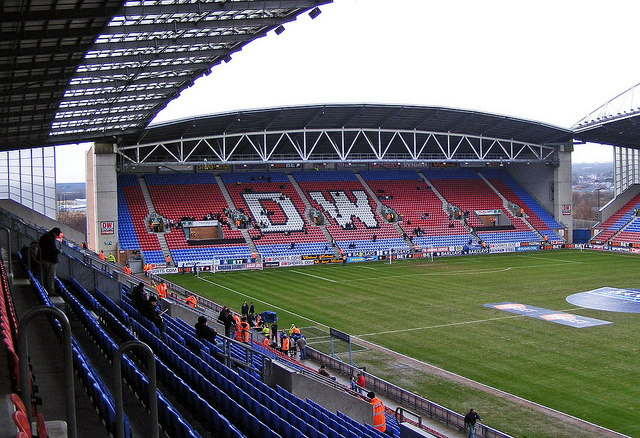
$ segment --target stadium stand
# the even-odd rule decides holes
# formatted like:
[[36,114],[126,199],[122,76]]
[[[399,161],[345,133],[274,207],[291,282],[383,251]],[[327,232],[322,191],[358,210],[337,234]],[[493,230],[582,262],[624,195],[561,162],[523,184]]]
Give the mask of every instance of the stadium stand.
[[251,218],[254,228],[250,229],[249,233],[259,253],[263,256],[269,256],[303,254],[332,254],[333,250],[319,227],[311,223],[305,212],[306,206],[293,186],[285,173],[276,172],[264,173],[254,172],[250,173],[224,173],[221,177],[230,196],[235,206],[245,212]]
[[564,228],[530,195],[504,170],[498,169],[483,169],[481,172],[507,200],[523,208],[527,220],[541,236],[547,235],[550,240],[564,240],[552,230]]
[[393,226],[382,219],[376,212],[377,206],[375,202],[368,194],[353,172],[345,171],[317,171],[315,172],[294,172],[293,176],[313,207],[323,212],[328,221],[327,230],[335,241],[338,247],[345,251],[365,251],[388,250],[401,248],[408,249],[407,243]]
[[[476,172],[469,169],[431,169],[423,172],[426,177],[449,203],[461,210],[469,212],[467,224],[475,229],[477,237],[488,244],[511,242],[539,241],[541,237],[520,219],[507,212],[503,204],[503,200],[492,189]],[[507,219],[510,225],[509,229],[501,229],[497,231],[486,230],[487,226],[475,212],[481,210],[491,210],[500,211],[501,216]]]
[[[150,174],[144,176],[153,204],[154,210],[165,218],[177,224],[182,217],[193,217],[197,220],[202,220],[207,214],[219,215],[224,239],[243,239],[242,233],[236,229],[232,229],[224,212],[228,206],[213,175],[208,173],[200,174]],[[174,263],[212,260],[216,258],[235,256],[246,256],[250,255],[249,247],[244,243],[219,243],[215,245],[192,245],[187,242],[183,230],[174,228],[164,234]]]
[[597,226],[602,230],[591,239],[592,242],[600,242],[604,243],[615,237],[615,241],[621,241],[633,243],[640,243],[636,234],[637,218],[634,217],[634,209],[640,209],[640,193],[636,195],[622,207],[601,224]]
[[146,263],[161,264],[165,262],[158,238],[155,234],[150,232],[149,228],[145,223],[145,218],[149,213],[137,176],[133,175],[122,174],[118,176],[118,217],[119,227],[118,232],[119,244],[121,249],[140,250]]
[[394,210],[400,217],[399,225],[408,236],[412,236],[412,242],[422,247],[433,246],[437,247],[464,244],[472,237],[467,229],[458,221],[451,221],[443,208],[442,202],[426,183],[419,176],[417,172],[408,170],[373,170],[369,171],[361,171],[360,174],[384,205]]

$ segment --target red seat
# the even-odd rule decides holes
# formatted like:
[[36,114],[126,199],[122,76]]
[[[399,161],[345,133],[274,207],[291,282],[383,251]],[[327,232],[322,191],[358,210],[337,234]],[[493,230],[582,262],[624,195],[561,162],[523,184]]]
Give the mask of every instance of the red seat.
[[23,432],[31,436],[31,428],[29,422],[25,413],[21,411],[16,411],[12,414],[12,418],[19,432]]
[[26,415],[26,408],[22,400],[18,394],[14,393],[13,393],[11,394],[10,395],[10,400],[14,406],[16,411],[20,411]]

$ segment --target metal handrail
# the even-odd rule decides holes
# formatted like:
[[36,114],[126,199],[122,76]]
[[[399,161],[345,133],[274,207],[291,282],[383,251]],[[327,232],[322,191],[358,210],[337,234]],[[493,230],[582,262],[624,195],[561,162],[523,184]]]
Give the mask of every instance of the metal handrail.
[[407,410],[401,407],[397,407],[394,414],[397,423],[399,424],[403,422],[405,412],[410,414],[416,417],[417,419],[417,423],[419,428],[422,428],[422,418],[421,416],[417,414]]
[[121,359],[125,352],[134,348],[138,348],[145,354],[147,358],[149,389],[149,405],[151,416],[151,428],[152,438],[158,438],[159,434],[157,384],[156,367],[154,354],[151,348],[147,344],[134,340],[123,343],[115,352],[112,365],[114,377],[114,393],[116,413],[116,438],[124,438],[124,420],[123,401],[122,378]]
[[21,397],[26,408],[26,415],[30,425],[31,421],[31,402],[30,397],[29,366],[28,359],[29,355],[28,340],[28,326],[35,316],[42,314],[52,314],[60,323],[63,330],[64,366],[68,434],[69,438],[77,438],[74,380],[73,367],[73,359],[71,341],[71,329],[69,321],[65,314],[60,310],[54,307],[44,305],[40,305],[29,310],[22,316],[19,327],[18,339],[19,343],[18,347],[20,368],[21,392]]

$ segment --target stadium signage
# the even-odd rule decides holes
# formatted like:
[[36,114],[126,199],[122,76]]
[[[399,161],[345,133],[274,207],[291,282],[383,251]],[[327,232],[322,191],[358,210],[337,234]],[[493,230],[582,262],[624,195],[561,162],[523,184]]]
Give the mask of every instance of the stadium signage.
[[522,246],[514,248],[516,249],[514,250],[518,252],[527,251],[535,251],[539,250],[539,247],[537,246]]
[[333,255],[327,254],[321,254],[317,255],[302,255],[301,258],[303,260],[316,260],[329,259],[333,259],[334,257]]
[[330,328],[330,336],[338,339],[348,343],[350,342],[350,335],[346,333],[337,330],[333,328]]
[[100,234],[103,235],[113,235],[114,233],[114,221],[102,221],[104,222],[100,222]]
[[317,259],[313,261],[315,265],[316,264],[323,264],[338,263],[342,263],[342,259],[340,258],[334,258],[330,259]]
[[378,256],[372,256],[366,256],[360,257],[362,256],[351,257],[347,257],[346,261],[349,263],[363,262],[370,261],[376,261],[379,259]]
[[501,210],[475,210],[475,213],[480,216],[485,215],[498,215],[502,214]]
[[209,220],[207,221],[183,221],[181,222],[183,227],[186,228],[197,227],[218,226],[219,224],[217,220]]
[[176,267],[166,267],[162,268],[155,268],[148,271],[152,274],[160,275],[169,274],[174,274],[179,272],[178,268]]

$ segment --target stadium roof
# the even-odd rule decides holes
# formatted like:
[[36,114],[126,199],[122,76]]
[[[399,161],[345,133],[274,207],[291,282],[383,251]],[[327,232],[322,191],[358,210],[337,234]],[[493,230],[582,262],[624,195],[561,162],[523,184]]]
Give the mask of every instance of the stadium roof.
[[121,146],[143,143],[158,142],[173,139],[202,137],[214,135],[262,131],[276,131],[296,129],[322,129],[343,128],[412,130],[425,131],[448,132],[492,138],[509,139],[516,141],[545,145],[553,145],[570,141],[573,135],[571,130],[533,121],[475,111],[437,107],[373,104],[329,104],[325,105],[296,106],[239,111],[213,115],[195,117],[151,126],[144,131],[141,136],[131,135],[124,138]]
[[17,149],[117,137],[126,134],[140,133],[160,110],[199,77],[209,73],[212,67],[222,62],[229,62],[233,53],[273,29],[279,34],[282,24],[309,10],[313,19],[319,12],[318,5],[327,4],[333,0],[3,0],[0,5],[0,150]]
[[608,101],[583,118],[572,127],[575,133],[575,138],[584,141],[638,149],[640,145],[640,84],[637,84]]
[[292,164],[338,162],[346,163],[387,161],[420,163],[449,161],[478,162],[524,162],[535,161],[554,162],[558,145],[570,142],[574,134],[571,130],[516,118],[473,111],[436,107],[371,104],[333,104],[257,109],[196,117],[150,126],[140,135],[123,136],[117,147],[123,166],[186,164]]

